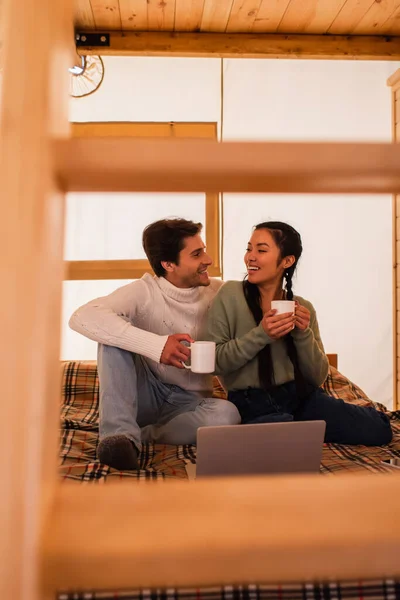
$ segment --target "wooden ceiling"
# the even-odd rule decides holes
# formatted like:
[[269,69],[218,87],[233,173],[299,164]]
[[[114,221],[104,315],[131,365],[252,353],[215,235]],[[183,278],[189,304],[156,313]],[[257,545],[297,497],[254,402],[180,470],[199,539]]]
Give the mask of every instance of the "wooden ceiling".
[[400,35],[400,0],[75,0],[75,26],[77,30],[130,31],[159,31],[194,32],[307,34],[358,35]]

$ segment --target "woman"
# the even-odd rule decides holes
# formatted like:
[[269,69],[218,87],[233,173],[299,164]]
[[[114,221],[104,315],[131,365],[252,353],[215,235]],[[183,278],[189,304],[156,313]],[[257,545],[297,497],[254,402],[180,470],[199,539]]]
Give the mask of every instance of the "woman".
[[[243,423],[254,423],[284,421],[324,420],[326,424],[325,442],[347,444],[381,445],[391,442],[392,433],[388,416],[370,407],[364,408],[330,397],[321,387],[328,375],[328,362],[320,336],[316,314],[311,302],[292,294],[292,279],[302,252],[301,238],[297,231],[287,224],[279,222],[265,222],[255,226],[244,258],[247,269],[247,280],[227,282],[218,293],[209,312],[208,323],[208,338],[216,342],[216,374],[221,375],[228,392],[228,398],[239,410]],[[295,314],[288,313],[277,315],[275,310],[271,310],[271,300],[295,300]]]

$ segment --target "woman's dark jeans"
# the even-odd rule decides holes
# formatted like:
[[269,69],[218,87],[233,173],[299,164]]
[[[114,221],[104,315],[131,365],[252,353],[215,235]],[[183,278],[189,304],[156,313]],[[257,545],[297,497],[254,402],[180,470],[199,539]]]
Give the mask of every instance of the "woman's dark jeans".
[[356,445],[377,446],[390,443],[392,436],[392,432],[388,416],[372,407],[362,407],[348,403],[330,396],[321,388],[310,387],[305,397],[300,402],[297,398],[295,383],[291,382],[273,388],[269,393],[261,389],[251,388],[229,392],[228,399],[238,408],[243,424],[277,422],[322,420],[326,422],[325,442],[332,443]]

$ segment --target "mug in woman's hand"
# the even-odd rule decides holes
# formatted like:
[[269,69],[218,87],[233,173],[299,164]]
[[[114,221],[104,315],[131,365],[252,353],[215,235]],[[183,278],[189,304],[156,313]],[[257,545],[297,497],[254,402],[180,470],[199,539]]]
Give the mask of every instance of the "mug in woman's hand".
[[189,346],[191,351],[191,365],[189,366],[182,362],[183,366],[195,373],[213,373],[215,370],[215,354],[216,346],[215,342],[209,341],[198,341],[193,343]]
[[271,309],[277,310],[276,315],[290,313],[295,314],[295,301],[283,300],[273,300],[271,303]]

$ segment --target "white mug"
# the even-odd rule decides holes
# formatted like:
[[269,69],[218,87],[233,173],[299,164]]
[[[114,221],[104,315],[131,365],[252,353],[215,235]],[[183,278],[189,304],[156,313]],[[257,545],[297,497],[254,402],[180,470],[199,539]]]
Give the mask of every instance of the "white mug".
[[295,314],[295,301],[281,300],[275,300],[271,302],[271,309],[275,309],[277,311],[276,315],[282,314],[289,313]]
[[191,365],[189,366],[182,362],[183,366],[195,373],[213,373],[215,370],[215,354],[216,346],[215,342],[209,341],[198,341],[190,344],[191,356]]

